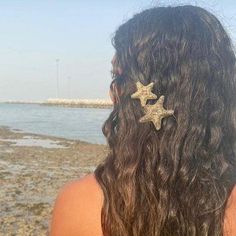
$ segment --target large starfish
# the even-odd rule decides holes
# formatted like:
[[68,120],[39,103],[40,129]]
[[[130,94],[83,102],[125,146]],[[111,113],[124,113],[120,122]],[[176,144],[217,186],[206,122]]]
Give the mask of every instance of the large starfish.
[[136,84],[137,90],[137,91],[131,95],[131,98],[139,98],[141,102],[141,105],[144,107],[145,106],[148,99],[155,99],[157,98],[156,94],[152,93],[151,91],[153,87],[154,83],[152,82],[146,86],[142,84],[142,83],[138,81]]
[[174,110],[168,110],[164,109],[163,104],[164,100],[164,96],[162,95],[155,104],[151,105],[147,104],[144,108],[146,114],[138,120],[141,122],[145,122],[152,121],[158,131],[161,127],[161,123],[162,119],[169,116],[174,114]]

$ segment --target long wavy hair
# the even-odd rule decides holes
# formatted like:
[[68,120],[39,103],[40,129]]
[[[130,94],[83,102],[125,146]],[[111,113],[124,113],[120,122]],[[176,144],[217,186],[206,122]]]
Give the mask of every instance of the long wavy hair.
[[[120,92],[113,94],[117,101],[114,105],[112,111],[103,126],[103,132],[107,140],[109,152],[106,158],[96,168],[94,174],[104,194],[104,200],[101,215],[103,236],[166,236],[223,235],[224,217],[227,201],[236,183],[236,157],[235,152],[236,130],[235,120],[236,102],[235,54],[232,47],[232,42],[218,19],[212,14],[200,7],[186,5],[171,7],[156,7],[145,10],[135,15],[117,29],[112,40],[116,53],[116,60],[115,67],[121,68],[122,74],[115,73],[112,82]],[[131,95],[136,91],[136,84],[137,80],[146,85],[151,82],[155,84],[152,91],[159,97],[165,95],[164,108],[174,109],[174,115],[163,119],[161,129],[157,131],[151,122],[140,123],[139,118],[145,115],[139,99],[131,99]],[[157,101],[148,100],[147,104],[152,104]]]

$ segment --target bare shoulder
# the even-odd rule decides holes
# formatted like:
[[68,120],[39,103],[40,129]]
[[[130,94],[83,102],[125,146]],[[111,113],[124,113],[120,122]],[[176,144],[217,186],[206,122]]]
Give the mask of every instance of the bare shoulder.
[[235,222],[236,216],[236,184],[232,191],[228,199],[226,208],[225,212],[224,225],[224,235],[228,235],[231,236],[236,235],[236,220]]
[[73,181],[65,185],[60,191],[57,198],[54,206],[53,213],[50,230],[50,235],[52,236],[69,235],[73,236],[74,235],[86,236],[93,235],[102,235],[101,226],[101,210],[103,202],[103,194],[101,189],[95,178],[94,174],[89,174],[78,180]]
[[[80,194],[91,192],[89,193],[93,192],[96,196],[101,194],[102,192],[99,184],[98,184],[94,174],[92,173],[93,174],[89,174],[79,179],[68,183],[62,188],[61,193],[68,193],[65,195],[68,195],[69,193],[69,197],[72,197],[76,195],[77,194],[82,195]],[[70,194],[71,192],[73,194]]]

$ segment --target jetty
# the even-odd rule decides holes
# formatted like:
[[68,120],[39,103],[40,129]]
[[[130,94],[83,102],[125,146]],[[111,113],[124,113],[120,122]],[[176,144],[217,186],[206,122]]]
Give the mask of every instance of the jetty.
[[1,101],[1,103],[16,104],[36,104],[52,106],[62,106],[71,107],[90,108],[110,108],[114,105],[113,104],[111,100],[103,99],[64,99],[54,98],[50,98],[44,101],[22,101],[15,100]]

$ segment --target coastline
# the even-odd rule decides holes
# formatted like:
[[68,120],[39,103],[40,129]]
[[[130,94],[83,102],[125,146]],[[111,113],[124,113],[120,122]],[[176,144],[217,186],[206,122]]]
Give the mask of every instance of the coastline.
[[45,101],[15,101],[13,100],[1,102],[1,103],[6,104],[36,104],[48,106],[62,106],[66,107],[85,108],[108,108],[108,109],[113,107],[113,105],[112,101],[104,99],[48,99]]
[[18,130],[12,130],[7,127],[0,126],[0,182],[1,186],[0,197],[0,236],[13,235],[25,236],[30,235],[46,235],[48,231],[53,205],[59,190],[66,183],[82,177],[87,174],[92,173],[97,165],[104,159],[107,153],[107,146],[100,144],[92,144],[87,142],[67,139],[44,135],[40,135],[22,132]]

